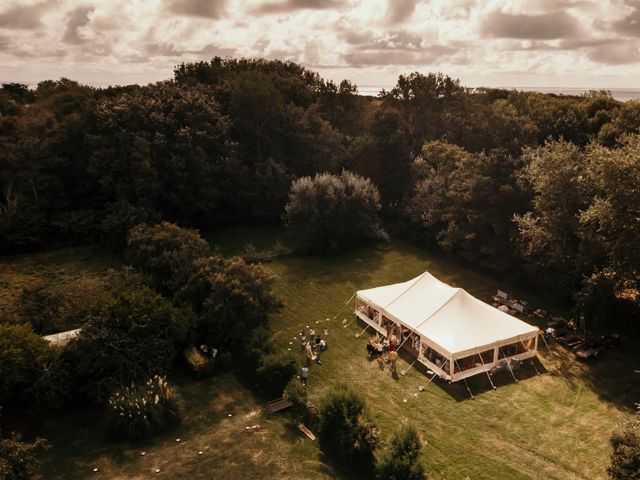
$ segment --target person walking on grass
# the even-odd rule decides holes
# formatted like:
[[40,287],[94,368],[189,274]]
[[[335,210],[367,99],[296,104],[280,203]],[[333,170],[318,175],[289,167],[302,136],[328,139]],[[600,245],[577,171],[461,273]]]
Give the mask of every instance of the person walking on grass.
[[307,382],[309,370],[307,366],[303,366],[301,369],[301,381],[302,385],[306,387],[307,386]]
[[397,372],[397,368],[396,363],[398,358],[398,354],[396,350],[393,350],[389,353],[390,371],[395,374]]

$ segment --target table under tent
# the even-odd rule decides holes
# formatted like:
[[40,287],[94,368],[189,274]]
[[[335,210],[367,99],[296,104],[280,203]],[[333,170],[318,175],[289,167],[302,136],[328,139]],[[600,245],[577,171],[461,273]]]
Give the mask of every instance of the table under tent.
[[537,349],[539,329],[493,307],[472,296],[463,289],[451,287],[426,272],[416,278],[402,283],[357,291],[355,314],[382,335],[400,345],[441,378],[454,382],[504,366],[510,368],[510,362],[535,357]]

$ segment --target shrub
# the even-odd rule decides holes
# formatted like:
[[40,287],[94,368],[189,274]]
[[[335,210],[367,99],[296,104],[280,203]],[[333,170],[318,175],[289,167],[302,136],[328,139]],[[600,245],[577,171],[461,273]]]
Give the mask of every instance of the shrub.
[[272,292],[272,285],[275,278],[268,269],[260,265],[251,265],[237,257],[227,259],[220,257],[208,257],[195,261],[196,272],[178,295],[178,299],[190,304],[199,315],[199,328],[201,337],[204,343],[233,347],[245,342],[250,333],[257,327],[266,323],[269,313],[276,311],[281,305]]
[[27,287],[22,290],[18,298],[16,306],[18,316],[22,322],[30,324],[34,332],[40,334],[46,331],[54,331],[62,316],[62,312],[64,300],[62,296],[47,290],[43,285],[38,285],[31,287]]
[[12,436],[13,437],[0,439],[0,478],[4,480],[26,480],[35,478],[39,478],[38,473],[40,465],[39,454],[48,447],[47,442],[43,439],[38,438],[32,443],[21,441],[20,437]]
[[377,478],[387,480],[424,480],[426,477],[424,466],[420,463],[420,455],[422,444],[418,433],[414,426],[404,425],[398,431],[394,433],[390,440],[389,445],[382,454],[379,459],[376,468]]
[[288,399],[292,401],[296,404],[304,407],[306,405],[308,397],[307,390],[302,384],[300,380],[294,377],[289,381],[284,390],[284,396]]
[[131,229],[128,236],[126,257],[133,266],[148,276],[154,288],[164,294],[173,295],[185,284],[187,280],[194,272],[193,262],[197,259],[206,256],[209,251],[209,245],[199,234],[196,230],[183,229],[166,221],[153,226],[139,225]]
[[371,181],[348,171],[343,171],[341,175],[317,174],[313,177],[302,177],[293,182],[289,195],[289,200],[285,208],[284,222],[292,242],[296,249],[304,253],[325,254],[338,252],[356,247],[366,242],[386,237],[377,214],[381,208],[379,192]]
[[106,417],[107,430],[115,437],[133,440],[138,440],[149,437],[157,433],[165,430],[180,422],[180,415],[174,392],[168,385],[164,377],[155,375],[142,385],[135,385],[124,387],[118,390],[109,398]]
[[611,479],[616,480],[636,480],[640,479],[640,421],[637,417],[626,422],[622,427],[620,431],[615,432],[611,437],[610,442],[612,450],[608,472]]
[[34,333],[28,325],[12,325],[0,324],[0,405],[17,405],[23,402],[29,403],[34,399],[33,386],[43,375],[49,363],[55,358],[55,353],[47,341]]
[[202,378],[209,377],[214,373],[215,367],[215,360],[210,356],[206,357],[195,347],[184,349],[184,357],[188,367],[197,377]]
[[256,375],[258,382],[264,391],[269,394],[274,396],[282,394],[285,387],[295,374],[297,369],[295,358],[288,352],[283,352],[279,353],[270,353],[262,356],[259,366],[256,371]]
[[134,227],[141,224],[157,224],[160,220],[160,215],[156,212],[150,209],[140,206],[135,206],[123,199],[108,206],[100,226],[103,241],[116,252],[123,252],[127,245],[127,237],[130,230]]
[[177,309],[163,297],[147,287],[138,287],[108,292],[89,316],[78,338],[70,343],[64,353],[69,358],[69,363],[75,366],[75,374],[83,392],[92,400],[104,401],[114,388],[147,378],[151,375],[165,373],[173,363],[176,353],[184,348],[189,342],[195,319],[190,309]]
[[373,457],[378,438],[377,430],[367,414],[365,402],[363,398],[344,383],[338,383],[330,391],[321,403],[319,412],[320,418],[318,434],[320,446],[326,454],[344,463],[354,463],[368,469],[373,467]]

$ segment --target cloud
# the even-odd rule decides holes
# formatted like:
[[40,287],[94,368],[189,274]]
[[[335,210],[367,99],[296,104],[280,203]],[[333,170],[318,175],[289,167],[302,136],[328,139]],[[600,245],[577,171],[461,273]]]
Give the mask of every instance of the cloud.
[[268,14],[292,12],[305,9],[317,10],[330,9],[341,7],[343,5],[343,1],[339,0],[284,0],[282,1],[270,2],[261,4],[252,10],[252,13],[263,14]]
[[640,43],[636,41],[631,41],[627,42],[619,42],[613,45],[601,46],[587,49],[587,55],[589,59],[595,62],[611,65],[624,65],[638,63],[640,62]]
[[408,66],[433,64],[444,56],[452,55],[458,51],[456,48],[440,45],[432,45],[415,51],[385,49],[360,51],[358,50],[347,53],[343,55],[344,60],[352,67],[377,66],[390,65],[404,65]]
[[389,0],[387,14],[387,24],[392,25],[406,21],[413,15],[416,5],[416,0]]
[[71,44],[81,44],[87,40],[80,35],[79,29],[89,24],[90,20],[88,15],[94,11],[94,7],[85,6],[81,7],[78,7],[67,14],[67,21],[65,31],[63,35],[63,42]]
[[515,15],[495,12],[482,19],[481,33],[490,36],[500,38],[531,39],[536,40],[544,40],[575,37],[579,32],[580,28],[577,19],[566,13],[561,11],[534,15],[519,14]]
[[17,4],[0,13],[0,27],[12,29],[36,29],[41,27],[41,16],[49,7],[54,2],[48,1],[38,3],[29,5],[21,5]]
[[224,13],[224,0],[171,0],[169,4],[169,10],[173,13],[179,15],[216,19],[221,17]]
[[611,24],[611,28],[616,32],[624,35],[640,37],[640,2],[625,2],[633,8],[632,12],[621,20],[616,21]]

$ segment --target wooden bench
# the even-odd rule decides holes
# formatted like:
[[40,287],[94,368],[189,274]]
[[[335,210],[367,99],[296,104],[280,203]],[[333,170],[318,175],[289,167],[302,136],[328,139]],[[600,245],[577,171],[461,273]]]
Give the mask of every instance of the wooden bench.
[[269,401],[266,405],[266,410],[270,413],[275,413],[284,410],[293,406],[294,402],[288,399],[280,398],[275,400]]

